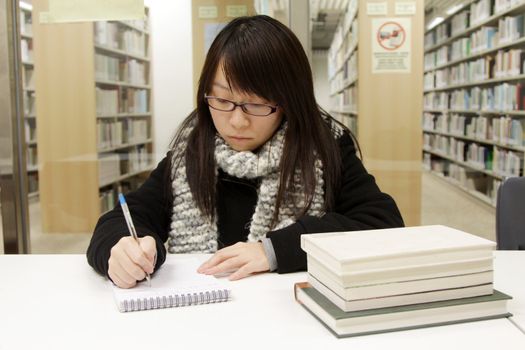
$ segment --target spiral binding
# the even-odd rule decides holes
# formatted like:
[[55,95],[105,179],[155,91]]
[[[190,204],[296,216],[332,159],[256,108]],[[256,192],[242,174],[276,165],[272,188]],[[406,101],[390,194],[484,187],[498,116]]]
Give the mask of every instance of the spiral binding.
[[216,290],[200,292],[155,297],[124,300],[121,304],[121,310],[125,312],[146,310],[163,308],[196,305],[223,302],[228,301],[230,296],[230,291],[226,289]]

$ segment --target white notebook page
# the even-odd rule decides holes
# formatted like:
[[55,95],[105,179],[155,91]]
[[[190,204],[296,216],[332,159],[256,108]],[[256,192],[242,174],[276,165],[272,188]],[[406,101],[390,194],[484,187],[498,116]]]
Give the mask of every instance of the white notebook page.
[[183,295],[195,293],[216,291],[221,290],[228,290],[228,287],[223,282],[212,276],[200,274],[196,271],[201,263],[195,258],[183,259],[166,262],[151,278],[151,288],[146,281],[138,283],[135,287],[128,289],[123,289],[113,285],[114,294],[118,305],[125,300],[152,298],[167,296]]

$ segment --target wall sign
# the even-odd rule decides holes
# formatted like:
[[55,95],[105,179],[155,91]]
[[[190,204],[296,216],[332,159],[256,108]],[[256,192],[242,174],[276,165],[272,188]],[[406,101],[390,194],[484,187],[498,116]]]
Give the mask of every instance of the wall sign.
[[409,73],[411,69],[411,18],[381,18],[381,19],[372,19],[372,73]]

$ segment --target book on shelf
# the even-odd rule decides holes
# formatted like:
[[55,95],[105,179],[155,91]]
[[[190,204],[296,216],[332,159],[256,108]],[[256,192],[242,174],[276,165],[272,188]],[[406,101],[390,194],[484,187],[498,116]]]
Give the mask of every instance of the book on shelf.
[[151,287],[141,281],[135,288],[123,289],[113,286],[114,295],[119,311],[123,312],[138,311],[165,308],[207,304],[228,301],[231,297],[231,290],[223,282],[212,276],[197,273],[196,271],[200,264],[196,258],[189,259],[181,259],[174,261],[168,261],[162,265],[158,271],[156,271],[151,280]]
[[119,154],[113,153],[105,153],[99,155],[98,159],[99,177],[99,184],[111,183],[112,182],[121,175],[121,169],[120,158]]
[[339,232],[315,234],[305,234],[301,236],[301,248],[308,254],[339,275],[350,272],[356,273],[388,268],[403,268],[434,263],[438,259],[442,262],[451,262],[461,260],[491,258],[496,243],[456,229],[440,225],[426,226],[345,232]]
[[492,294],[493,290],[492,279],[487,283],[475,285],[466,285],[462,279],[458,278],[458,283],[462,287],[450,288],[437,287],[438,289],[419,292],[411,292],[410,287],[415,289],[417,286],[414,282],[406,287],[409,292],[402,294],[394,294],[394,290],[388,288],[389,285],[382,286],[386,295],[374,297],[356,299],[354,298],[346,299],[339,294],[328,287],[310,274],[308,277],[308,281],[312,286],[342,310],[346,312],[375,309],[387,307],[426,303],[437,301],[456,299]]
[[490,295],[417,304],[351,312],[344,312],[321,293],[307,283],[296,283],[294,287],[295,297],[299,303],[337,337],[352,337],[387,332],[398,331],[459,323],[508,317],[512,316],[507,310],[507,302],[511,297],[496,290]]

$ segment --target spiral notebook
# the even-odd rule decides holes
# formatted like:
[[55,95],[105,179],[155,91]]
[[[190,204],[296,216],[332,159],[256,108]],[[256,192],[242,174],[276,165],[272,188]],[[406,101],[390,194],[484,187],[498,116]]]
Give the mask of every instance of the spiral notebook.
[[151,287],[145,282],[141,282],[131,289],[122,289],[112,284],[115,299],[120,312],[138,311],[163,308],[205,304],[228,301],[231,296],[231,292],[224,283],[212,276],[197,273],[196,271],[200,264],[199,260],[192,258],[187,259],[173,259],[164,263],[160,269],[152,276],[151,283]]

